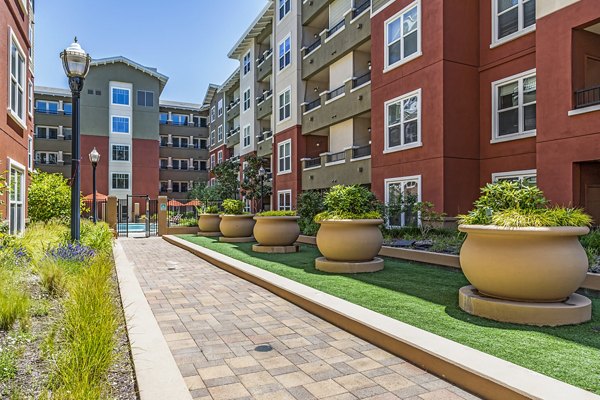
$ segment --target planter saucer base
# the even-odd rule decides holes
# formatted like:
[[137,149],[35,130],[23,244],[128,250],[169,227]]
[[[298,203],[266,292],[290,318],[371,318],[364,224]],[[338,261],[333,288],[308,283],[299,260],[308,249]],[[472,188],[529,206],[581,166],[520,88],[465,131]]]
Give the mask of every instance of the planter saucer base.
[[221,236],[220,238],[219,236],[219,241],[227,243],[243,243],[254,242],[255,240],[256,239],[252,236],[246,237],[229,237]]
[[269,246],[256,244],[252,246],[252,250],[255,252],[261,253],[278,254],[295,253],[299,251],[299,245],[283,246]]
[[206,237],[217,237],[222,236],[221,232],[199,232],[198,231],[197,236]]
[[376,272],[382,270],[384,267],[384,260],[376,256],[373,260],[364,262],[349,262],[333,261],[329,260],[324,257],[320,257],[315,260],[315,268],[321,271],[333,273],[359,273]]
[[592,305],[590,299],[575,293],[571,295],[563,302],[547,303],[530,303],[505,300],[484,296],[477,291],[474,286],[470,285],[460,288],[459,293],[459,305],[462,310],[470,314],[497,321],[510,323],[539,326],[557,326],[579,324],[591,320]]

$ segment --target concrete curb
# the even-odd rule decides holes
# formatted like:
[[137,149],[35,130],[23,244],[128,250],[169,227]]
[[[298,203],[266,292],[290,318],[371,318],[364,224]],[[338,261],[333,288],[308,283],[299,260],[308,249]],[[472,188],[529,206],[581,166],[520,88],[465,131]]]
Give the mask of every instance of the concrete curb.
[[166,241],[188,251],[229,272],[258,285],[357,336],[375,345],[401,357],[461,387],[486,399],[499,400],[526,399],[561,400],[600,400],[599,396],[562,382],[409,325],[267,271],[258,268],[173,236],[162,236]]
[[120,243],[117,241],[113,251],[127,328],[138,386],[141,400],[193,400],[191,395],[170,350],[144,294],[134,273],[134,266],[128,259]]

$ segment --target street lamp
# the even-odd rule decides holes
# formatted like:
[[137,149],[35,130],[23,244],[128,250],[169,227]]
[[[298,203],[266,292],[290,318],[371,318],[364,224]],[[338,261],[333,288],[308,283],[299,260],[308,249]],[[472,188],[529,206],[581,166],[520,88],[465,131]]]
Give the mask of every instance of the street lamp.
[[266,171],[262,164],[258,172],[258,176],[260,177],[261,187],[261,212],[264,212],[264,181],[266,173]]
[[65,72],[69,80],[69,85],[72,95],[72,155],[71,178],[71,241],[78,241],[80,238],[80,142],[79,105],[80,93],[83,88],[84,80],[89,70],[91,58],[81,47],[77,42],[77,38],[75,38],[73,43],[60,54]]
[[92,208],[93,222],[95,223],[97,222],[96,195],[97,191],[96,186],[96,168],[101,156],[98,152],[95,147],[89,154],[89,159],[92,165],[93,171],[93,201]]

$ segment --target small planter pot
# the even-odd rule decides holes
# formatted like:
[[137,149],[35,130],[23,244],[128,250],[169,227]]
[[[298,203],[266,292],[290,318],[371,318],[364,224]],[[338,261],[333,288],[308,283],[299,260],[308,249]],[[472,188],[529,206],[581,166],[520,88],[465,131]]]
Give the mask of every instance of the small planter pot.
[[255,223],[253,214],[231,215],[223,214],[225,215],[220,215],[221,219],[219,227],[222,234],[227,238],[243,238],[252,236]]
[[198,226],[201,232],[220,232],[219,226],[221,221],[221,217],[217,214],[200,214],[198,221]]
[[253,230],[256,241],[263,246],[290,246],[294,244],[299,237],[300,231],[298,224],[299,216],[257,216],[253,219],[257,222]]
[[355,220],[325,220],[320,222],[320,228],[317,234],[316,240],[318,249],[326,259],[330,261],[347,262],[364,262],[373,260],[379,252],[383,244],[383,237],[379,227],[384,221],[381,219],[359,219]]
[[561,302],[577,290],[586,278],[588,260],[585,252],[577,237],[587,234],[590,229],[583,227],[512,228],[477,225],[460,225],[459,230],[468,234],[460,252],[460,261],[463,272],[471,284],[483,295],[508,300],[528,302]]

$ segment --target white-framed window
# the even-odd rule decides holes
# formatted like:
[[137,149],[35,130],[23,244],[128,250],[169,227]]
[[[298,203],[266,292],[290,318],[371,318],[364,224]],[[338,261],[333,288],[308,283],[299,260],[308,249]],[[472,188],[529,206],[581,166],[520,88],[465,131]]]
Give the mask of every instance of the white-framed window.
[[421,32],[420,25],[421,13],[420,0],[411,4],[389,19],[385,23],[385,69],[389,69],[402,64],[415,57],[421,54]]
[[58,162],[58,153],[56,152],[38,151],[36,152],[35,153],[35,162],[36,164],[47,165],[56,165]]
[[190,144],[189,137],[186,137],[172,136],[172,147],[181,148],[188,148]]
[[159,168],[165,170],[169,168],[169,160],[166,158],[160,158],[159,161]]
[[385,103],[385,151],[396,151],[420,146],[422,144],[421,139],[421,90],[419,90],[406,94],[394,99],[390,100]]
[[34,143],[33,137],[29,136],[28,139],[28,168],[30,171],[33,170],[34,158],[34,154],[33,141]]
[[51,114],[55,115],[59,113],[58,112],[59,103],[54,101],[40,100],[36,100],[35,103],[35,111],[39,113],[46,114]]
[[172,159],[171,161],[172,165],[172,169],[177,170],[188,170],[189,168],[189,159]]
[[291,0],[278,0],[279,3],[278,8],[278,15],[280,22],[291,10]]
[[243,75],[245,76],[251,69],[251,53],[249,50],[243,57]]
[[9,112],[12,117],[23,126],[25,126],[26,92],[25,93],[26,83],[26,79],[27,73],[25,63],[25,54],[21,47],[17,38],[11,28],[10,31],[10,39],[9,80]]
[[183,181],[175,181],[173,182],[172,183],[172,192],[183,193],[184,193],[188,192],[189,184],[189,182]]
[[535,29],[536,19],[536,0],[492,0],[492,12],[493,44],[506,41]]
[[251,127],[252,126],[248,125],[243,128],[243,147],[249,147],[251,143]]
[[210,159],[210,165],[211,169],[214,168],[215,164],[215,154],[211,154]]
[[160,181],[159,190],[161,192],[168,192],[169,190],[169,182],[167,181]]
[[492,182],[496,183],[504,181],[516,182],[520,182],[525,185],[536,186],[537,184],[537,170],[534,169],[530,170],[525,170],[513,171],[494,173],[492,175]]
[[279,94],[278,113],[278,121],[281,122],[291,118],[291,88],[288,88]]
[[126,88],[118,87],[111,87],[111,101],[113,105],[117,105],[130,106],[130,89]]
[[218,111],[218,115],[220,118],[223,114],[223,99],[219,99],[217,107]]
[[62,133],[64,138],[64,140],[71,140],[72,138],[72,128],[68,127],[63,127]]
[[189,115],[181,114],[171,114],[171,120],[173,125],[178,126],[187,126],[189,121]]
[[283,190],[277,192],[278,202],[278,210],[292,210],[292,194],[291,190]]
[[216,117],[216,110],[214,106],[212,107],[211,108],[211,123],[215,121]]
[[58,137],[59,128],[57,127],[43,126],[36,126],[35,128],[36,138],[41,139],[57,139]]
[[[388,208],[388,213],[386,224],[390,227],[400,227],[408,225],[417,225],[419,216],[416,212],[405,208],[402,204],[412,204],[421,201],[421,175],[417,176],[403,177],[384,179],[385,199],[385,203]],[[406,201],[411,197],[415,201]]]
[[215,141],[216,137],[215,135],[215,131],[213,131],[215,130],[211,131],[210,140],[210,144],[211,146],[215,144],[216,143]]
[[492,83],[493,125],[492,142],[499,142],[533,136],[536,134],[536,70],[531,70],[526,72],[498,81]]
[[292,172],[291,153],[291,139],[282,142],[278,144],[278,150],[277,154],[278,158],[278,174],[288,173]]
[[291,34],[290,34],[280,42],[279,47],[278,59],[279,61],[279,71],[284,69],[291,64]]
[[129,145],[117,144],[113,144],[111,147],[111,161],[116,161],[129,162],[130,160],[130,147]]
[[9,203],[8,207],[9,233],[13,234],[17,234],[23,231],[25,227],[25,167],[16,162],[9,159],[9,177],[8,184],[9,190],[8,195]]
[[138,106],[147,107],[154,107],[154,92],[152,91],[138,90],[137,93],[137,104]]
[[223,152],[221,149],[217,154],[217,164],[221,164],[223,161]]
[[130,188],[130,177],[129,173],[112,173],[111,176],[112,189],[116,189],[127,190]]
[[30,116],[33,116],[34,106],[34,86],[32,81],[30,80],[28,84],[28,112]]
[[130,132],[130,118],[125,116],[112,116],[111,121],[111,133],[118,133],[129,134]]
[[219,142],[223,140],[223,127],[221,124],[218,128],[218,132],[217,141]]
[[250,108],[251,104],[250,87],[243,92],[243,110],[244,112],[248,110]]

